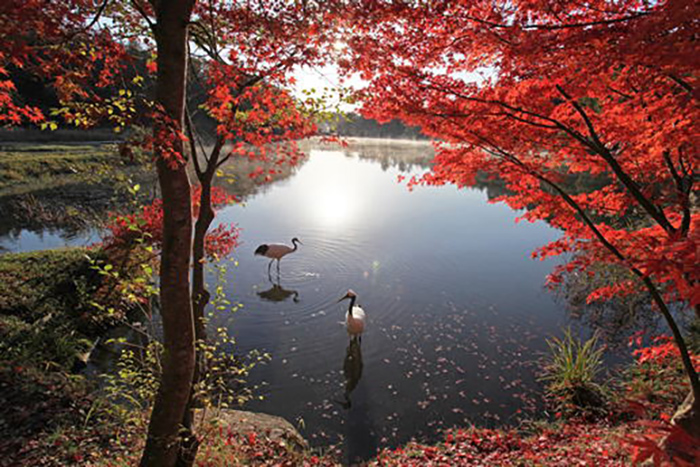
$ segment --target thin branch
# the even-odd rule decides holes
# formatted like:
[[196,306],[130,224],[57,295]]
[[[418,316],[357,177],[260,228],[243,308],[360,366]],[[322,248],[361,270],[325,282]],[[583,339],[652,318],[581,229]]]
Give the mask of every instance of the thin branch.
[[522,29],[529,30],[555,30],[577,28],[584,28],[594,26],[610,25],[612,24],[631,21],[639,19],[649,15],[652,12],[641,12],[636,14],[613,19],[575,23],[555,25],[538,25],[526,24],[522,26]]
[[217,138],[213,148],[207,161],[207,167],[203,174],[204,178],[199,180],[206,181],[210,181],[220,165],[219,160],[220,155],[226,141],[226,138],[222,135],[217,135]]
[[670,73],[667,76],[687,92],[693,97],[695,97],[693,88],[690,84],[674,74]]
[[454,90],[441,88],[434,85],[424,85],[422,87],[446,94],[450,94],[465,100],[480,103],[499,106],[517,113],[521,113],[548,122],[572,136],[572,137],[586,146],[590,147],[593,144],[587,138],[574,129],[566,125],[560,121],[533,111],[514,106],[505,102],[496,100],[478,98],[466,95]]
[[233,154],[233,149],[226,154],[226,156],[221,159],[216,166],[217,169],[224,165],[227,162],[232,158]]
[[76,35],[87,31],[93,27],[97,22],[103,13],[110,0],[104,0],[104,1],[99,8],[94,17],[89,24],[82,29],[76,33]]
[[676,169],[671,159],[668,151],[663,151],[663,158],[672,177],[676,184],[678,191],[683,191],[683,181]]
[[152,22],[148,15],[144,6],[141,2],[141,0],[131,0],[132,4],[137,11],[141,15],[148,25],[150,30],[155,33],[156,23]]
[[[688,181],[689,187],[686,187],[686,178],[681,176],[676,169],[671,159],[669,151],[664,151],[663,156],[664,160],[675,183],[678,197],[683,210],[683,216],[680,227],[681,235],[685,236],[689,230],[691,218],[690,195],[692,184],[692,176]],[[681,148],[679,152],[682,158]]]
[[488,99],[484,99],[466,95],[452,89],[444,88],[429,84],[422,84],[423,88],[439,92],[445,94],[450,94],[465,100],[484,104],[500,106],[511,111],[524,114],[530,116],[552,123],[554,126],[561,127],[561,123],[549,117],[524,109],[508,104],[502,101]]
[[446,17],[451,18],[465,19],[474,22],[496,29],[510,29],[519,28],[523,30],[556,30],[608,25],[636,20],[642,18],[651,14],[651,11],[644,11],[636,14],[605,20],[583,22],[564,24],[524,24],[520,25],[516,24],[512,24],[498,23],[468,15],[445,15]]
[[194,130],[192,120],[189,111],[185,105],[185,120],[187,136],[189,141],[190,149],[192,155],[192,159],[194,163],[195,170],[198,178],[201,178],[202,172],[200,165],[195,142]]
[[630,100],[634,97],[614,88],[611,86],[606,86],[609,90],[628,100]]

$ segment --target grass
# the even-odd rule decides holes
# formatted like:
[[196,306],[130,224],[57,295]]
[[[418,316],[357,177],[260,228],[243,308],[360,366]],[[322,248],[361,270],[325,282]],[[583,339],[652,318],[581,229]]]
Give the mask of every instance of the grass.
[[[90,305],[91,294],[99,288],[102,280],[99,274],[91,268],[84,249],[65,249],[27,253],[0,255],[0,440],[0,458],[16,465],[60,465],[67,462],[60,449],[37,449],[38,445],[53,439],[53,443],[57,442],[56,434],[64,431],[63,426],[79,426],[81,418],[90,405],[89,387],[84,378],[74,375],[70,371],[80,354],[88,350],[97,334],[109,324],[109,318],[100,314]],[[99,257],[100,251],[90,252]]]
[[[93,266],[109,260],[107,253],[99,249],[73,248],[25,253],[0,255],[0,465],[63,465],[80,464],[88,453],[110,450],[114,454],[119,450],[115,438],[122,433],[113,401],[103,399],[97,390],[95,382],[74,371],[84,365],[86,356],[96,340],[108,329],[121,322],[130,308],[115,292],[120,284],[110,273],[122,272],[118,277],[130,278],[133,271],[139,267],[139,254],[127,255],[128,261],[118,262],[118,268],[103,266],[99,271]],[[96,300],[103,306],[95,306]]]
[[603,363],[602,358],[604,350],[598,343],[598,336],[594,335],[585,341],[574,338],[571,329],[567,327],[562,338],[555,337],[547,341],[550,353],[545,362],[541,379],[546,382],[546,392],[559,412],[579,413],[593,415],[603,409],[605,404],[605,396],[603,387],[597,383],[596,379],[602,369]]
[[106,174],[113,165],[120,162],[117,146],[112,144],[97,145],[60,145],[50,144],[42,145],[20,144],[2,144],[0,148],[0,186],[4,189],[14,186],[29,183],[35,183],[43,179],[64,175],[80,175],[93,177],[102,173]]

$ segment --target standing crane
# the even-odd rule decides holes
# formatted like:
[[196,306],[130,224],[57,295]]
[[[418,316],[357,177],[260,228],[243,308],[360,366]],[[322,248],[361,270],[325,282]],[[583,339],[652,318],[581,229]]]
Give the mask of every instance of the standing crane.
[[348,299],[350,299],[349,307],[345,319],[345,325],[348,333],[352,339],[358,339],[361,343],[361,335],[364,330],[366,317],[365,312],[359,305],[355,305],[357,294],[351,289],[347,291],[346,295],[340,298],[338,302]]
[[302,243],[298,238],[294,237],[292,240],[293,248],[287,245],[281,244],[263,244],[257,247],[254,254],[264,256],[271,259],[271,260],[268,266],[268,277],[270,274],[270,269],[273,261],[277,260],[277,270],[279,276],[280,268],[280,261],[284,256],[297,250],[298,246],[297,243],[302,244]]

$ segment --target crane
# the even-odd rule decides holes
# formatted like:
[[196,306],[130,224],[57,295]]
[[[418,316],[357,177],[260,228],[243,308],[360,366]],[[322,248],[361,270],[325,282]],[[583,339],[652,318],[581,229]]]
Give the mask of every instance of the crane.
[[359,305],[355,305],[357,295],[353,290],[349,289],[345,296],[341,297],[338,302],[348,299],[350,299],[349,307],[345,319],[345,325],[348,333],[352,339],[358,339],[361,343],[361,335],[364,331],[366,315],[364,310]]
[[298,238],[294,237],[292,240],[293,248],[284,244],[263,244],[257,247],[254,254],[271,258],[271,260],[268,266],[268,275],[270,275],[270,269],[273,261],[277,260],[277,270],[279,276],[280,261],[284,256],[297,250],[298,246],[297,243],[302,244],[302,243]]

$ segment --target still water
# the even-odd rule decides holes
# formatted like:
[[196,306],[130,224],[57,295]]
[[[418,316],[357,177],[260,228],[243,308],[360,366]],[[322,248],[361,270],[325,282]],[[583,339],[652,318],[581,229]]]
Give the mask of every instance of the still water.
[[[396,177],[424,173],[430,158],[430,145],[360,145],[342,149],[311,147],[309,158],[296,173],[241,204],[224,209],[216,219],[239,224],[243,243],[229,263],[224,290],[244,306],[235,314],[213,314],[212,325],[228,327],[242,351],[257,349],[272,353],[272,361],[253,370],[252,378],[265,400],[252,402],[247,408],[282,416],[300,426],[302,433],[316,445],[336,444],[347,461],[366,458],[378,448],[407,441],[411,437],[434,439],[442,428],[474,422],[489,426],[515,422],[521,413],[539,410],[535,363],[546,347],[544,337],[558,333],[565,320],[564,312],[542,285],[554,263],[531,260],[530,251],[558,236],[558,232],[543,223],[513,222],[519,214],[501,204],[489,204],[486,191],[448,187],[407,189]],[[336,303],[349,289],[354,290],[369,319],[360,345],[351,344],[342,323],[348,302]],[[253,254],[260,243],[279,242],[290,244],[292,237],[299,237],[304,244],[281,261],[281,273],[267,274],[268,260]]]
[[[248,191],[244,203],[220,210],[216,222],[235,222],[241,229],[242,244],[228,261],[223,282],[211,271],[209,285],[220,282],[227,296],[243,306],[236,312],[214,312],[210,326],[228,328],[242,353],[255,349],[272,354],[271,362],[255,367],[250,378],[264,399],[251,402],[246,408],[286,417],[316,446],[335,445],[347,462],[368,458],[379,448],[404,442],[413,437],[434,441],[443,428],[471,423],[493,426],[517,422],[519,416],[541,410],[536,364],[546,347],[545,337],[559,333],[567,318],[561,304],[542,286],[554,263],[531,260],[530,253],[537,247],[558,237],[558,232],[544,223],[514,222],[518,214],[502,204],[489,204],[488,195],[499,195],[497,186],[460,190],[453,187],[420,187],[410,192],[396,177],[425,173],[432,155],[431,146],[421,143],[361,143],[345,148],[308,145],[309,156],[295,171],[267,186]],[[54,231],[15,229],[12,234],[0,234],[0,246],[9,252],[94,243],[98,236],[94,230],[71,236]],[[351,343],[342,324],[348,302],[336,303],[350,288],[357,293],[368,320],[361,343]],[[280,274],[267,274],[268,260],[253,254],[258,244],[272,242],[289,243],[294,236],[304,242],[296,252],[282,259]]]

